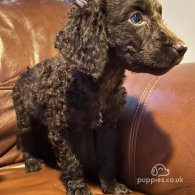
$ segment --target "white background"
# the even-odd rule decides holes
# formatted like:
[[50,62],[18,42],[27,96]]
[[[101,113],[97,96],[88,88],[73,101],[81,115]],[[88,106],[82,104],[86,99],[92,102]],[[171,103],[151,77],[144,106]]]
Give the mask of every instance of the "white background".
[[187,62],[195,62],[195,0],[159,0],[163,7],[163,17],[165,22],[171,30],[177,34],[186,44],[188,47],[188,49],[182,62],[184,63]]

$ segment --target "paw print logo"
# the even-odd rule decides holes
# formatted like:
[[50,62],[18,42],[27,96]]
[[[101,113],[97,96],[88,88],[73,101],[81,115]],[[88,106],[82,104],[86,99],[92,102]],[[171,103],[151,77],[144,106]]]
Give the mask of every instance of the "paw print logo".
[[154,176],[163,177],[164,176],[168,176],[170,172],[169,169],[168,169],[162,164],[156,164],[151,170],[151,175]]

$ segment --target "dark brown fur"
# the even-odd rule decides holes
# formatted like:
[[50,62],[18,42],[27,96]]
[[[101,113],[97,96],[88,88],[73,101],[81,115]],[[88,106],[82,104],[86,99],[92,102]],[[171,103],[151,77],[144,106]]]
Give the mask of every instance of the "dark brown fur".
[[[18,80],[13,91],[13,99],[16,111],[18,124],[18,146],[23,152],[27,172],[40,170],[42,164],[34,155],[35,146],[41,151],[46,149],[50,152],[42,158],[46,159],[53,155],[62,174],[61,179],[66,186],[68,195],[86,195],[91,194],[90,190],[85,184],[82,164],[76,152],[73,144],[79,132],[90,129],[96,133],[96,145],[99,168],[99,176],[103,192],[121,194],[130,193],[130,190],[121,184],[117,183],[115,171],[116,161],[116,143],[117,137],[116,126],[119,115],[125,103],[125,90],[122,86],[123,82],[125,69],[137,72],[146,72],[154,74],[163,74],[180,62],[186,49],[181,40],[176,37],[163,23],[161,16],[162,11],[161,5],[155,0],[90,0],[87,6],[83,8],[74,5],[69,15],[69,20],[65,27],[57,34],[55,46],[59,49],[59,55],[38,64],[33,68],[25,71]],[[141,14],[143,21],[138,24],[132,22],[131,17],[135,12]]]

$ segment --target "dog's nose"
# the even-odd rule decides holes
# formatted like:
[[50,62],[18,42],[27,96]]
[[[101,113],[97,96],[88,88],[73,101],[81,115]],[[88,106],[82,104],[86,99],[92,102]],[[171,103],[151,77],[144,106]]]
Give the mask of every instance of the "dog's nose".
[[186,46],[183,44],[177,43],[179,44],[175,44],[173,47],[176,51],[181,57],[184,55],[187,50],[187,46]]

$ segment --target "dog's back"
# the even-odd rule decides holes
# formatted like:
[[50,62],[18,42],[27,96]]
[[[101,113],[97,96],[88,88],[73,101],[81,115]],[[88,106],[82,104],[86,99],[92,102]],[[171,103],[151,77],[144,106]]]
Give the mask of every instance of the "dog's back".
[[[56,81],[57,76],[59,78],[58,72],[58,71],[62,65],[62,62],[59,57],[53,57],[55,58],[48,59],[38,64],[32,68],[28,68],[21,74],[16,83],[13,90],[13,101],[15,106],[19,107],[19,105],[24,106],[26,110],[33,110],[35,106],[42,105],[43,105],[48,102],[47,101],[47,97],[53,93],[54,93],[55,89],[54,90],[55,87],[54,82],[58,82]],[[63,75],[63,80],[65,80],[66,75],[67,74]],[[59,82],[63,82],[60,78]]]

